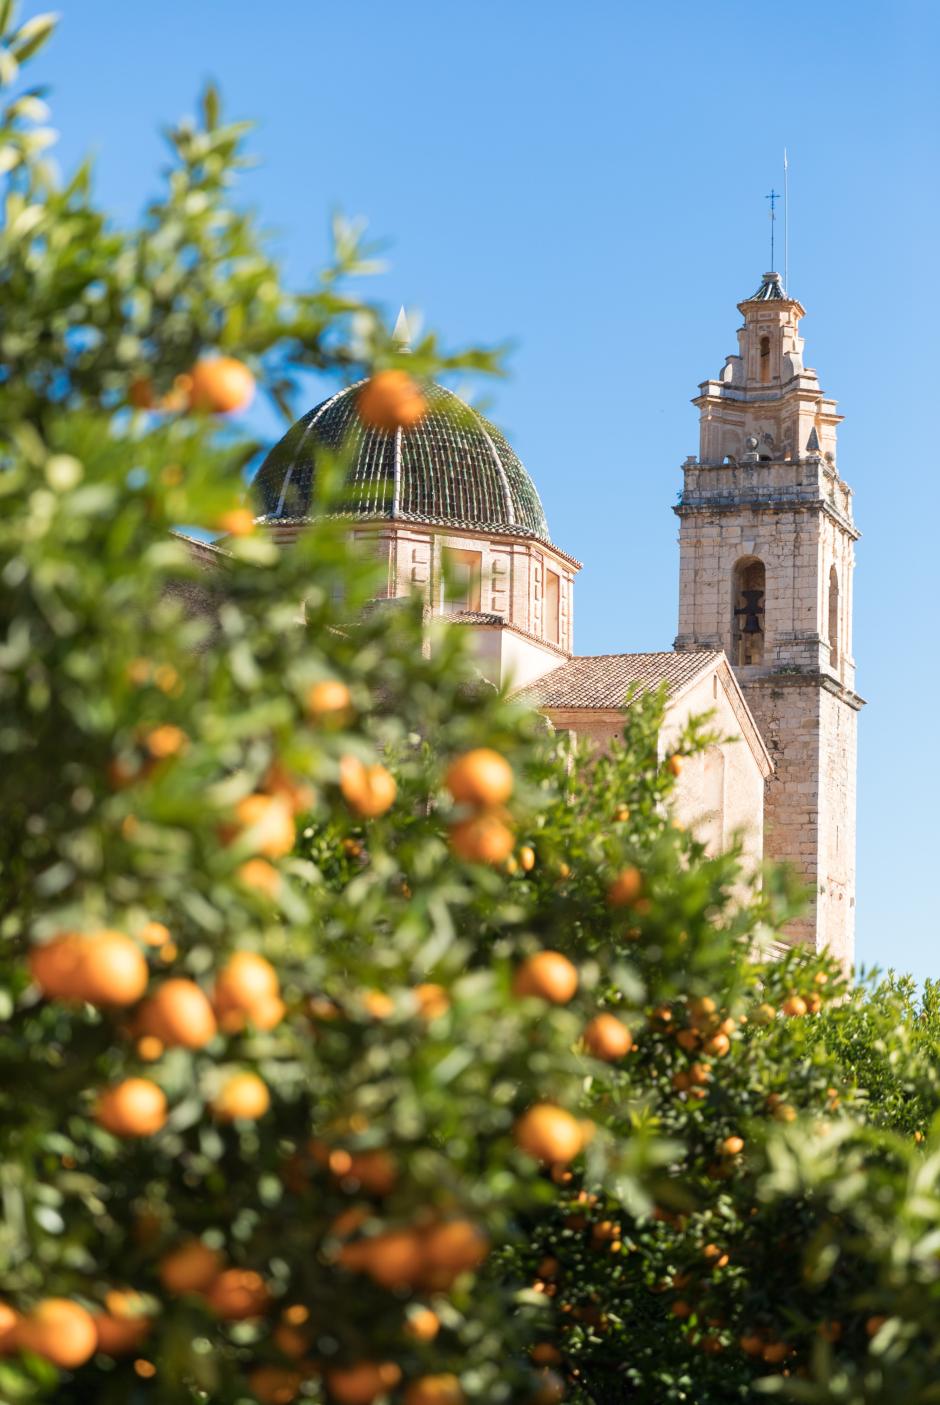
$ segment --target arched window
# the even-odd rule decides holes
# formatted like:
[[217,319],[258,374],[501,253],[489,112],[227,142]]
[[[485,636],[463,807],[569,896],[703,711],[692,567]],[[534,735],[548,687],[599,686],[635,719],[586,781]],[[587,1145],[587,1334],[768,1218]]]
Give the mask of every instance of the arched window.
[[764,657],[765,627],[765,588],[766,576],[764,564],[758,558],[748,557],[737,562],[734,572],[733,612],[732,617],[733,661],[738,665],[762,664]]
[[760,344],[759,348],[760,356],[760,364],[759,379],[762,384],[767,384],[770,380],[770,338],[767,334],[760,338]]
[[833,668],[837,668],[839,663],[839,583],[835,565],[830,568],[829,579],[828,612],[828,631],[830,650],[830,664]]

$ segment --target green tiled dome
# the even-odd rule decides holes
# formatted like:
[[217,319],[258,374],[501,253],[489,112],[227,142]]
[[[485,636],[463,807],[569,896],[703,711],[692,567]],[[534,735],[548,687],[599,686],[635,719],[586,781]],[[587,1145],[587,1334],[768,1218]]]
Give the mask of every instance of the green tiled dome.
[[253,483],[263,521],[271,523],[306,521],[316,510],[315,476],[317,451],[350,452],[347,476],[348,497],[330,508],[366,518],[460,527],[549,540],[548,527],[538,493],[525,468],[498,430],[451,392],[435,384],[425,390],[429,410],[414,429],[389,433],[363,426],[356,411],[358,385],[347,388],[310,410],[270,452]]

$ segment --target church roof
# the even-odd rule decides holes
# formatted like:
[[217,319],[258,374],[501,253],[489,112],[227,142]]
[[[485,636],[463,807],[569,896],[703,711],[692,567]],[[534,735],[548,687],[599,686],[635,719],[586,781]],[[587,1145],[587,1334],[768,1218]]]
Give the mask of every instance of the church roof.
[[764,274],[761,284],[756,293],[744,301],[752,302],[757,301],[772,301],[777,300],[790,301],[783,285],[781,275],[776,272],[769,272]]
[[499,430],[447,389],[434,384],[423,388],[429,407],[419,424],[407,431],[387,432],[362,425],[357,412],[359,384],[345,389],[311,409],[270,452],[254,480],[253,489],[260,501],[261,521],[272,523],[304,521],[316,510],[316,462],[318,454],[348,452],[345,495],[329,509],[362,518],[443,525],[550,541],[548,526],[538,492],[522,464]]
[[636,686],[641,693],[652,691],[664,683],[671,698],[725,657],[720,651],[670,652],[615,654],[575,657],[515,693],[516,698],[540,709],[622,709],[629,688]]

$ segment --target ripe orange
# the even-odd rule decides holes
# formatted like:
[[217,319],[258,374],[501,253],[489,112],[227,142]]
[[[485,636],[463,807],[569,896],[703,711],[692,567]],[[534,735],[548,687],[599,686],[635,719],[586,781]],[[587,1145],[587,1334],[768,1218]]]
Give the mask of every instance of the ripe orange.
[[155,760],[162,760],[173,756],[184,750],[188,742],[188,738],[185,732],[177,726],[166,723],[152,728],[144,735],[143,740],[144,747]]
[[0,1357],[14,1353],[17,1348],[17,1333],[20,1320],[19,1314],[5,1302],[0,1301]]
[[270,1031],[278,1026],[286,1014],[286,1007],[282,999],[276,996],[259,1002],[252,1008],[247,1017],[248,1022],[256,1029],[262,1031]]
[[196,983],[184,978],[173,978],[162,983],[140,1010],[140,1028],[144,1033],[155,1036],[166,1046],[199,1049],[208,1044],[217,1032],[216,1018],[209,1000]]
[[559,1405],[564,1397],[564,1383],[562,1379],[555,1371],[544,1369],[539,1372],[540,1382],[531,1400],[531,1405]]
[[281,795],[269,795],[258,792],[243,798],[236,806],[236,814],[241,833],[239,837],[249,843],[255,852],[269,858],[281,857],[291,852],[297,836],[291,807]]
[[249,1387],[261,1405],[290,1405],[297,1397],[303,1384],[303,1377],[299,1372],[279,1366],[266,1365],[255,1368],[248,1376]]
[[283,1322],[278,1325],[273,1334],[272,1339],[279,1350],[287,1357],[298,1360],[308,1352],[311,1340],[309,1333],[288,1322]]
[[458,1379],[455,1375],[447,1373],[422,1377],[410,1383],[405,1391],[404,1398],[405,1405],[462,1405],[465,1398]]
[[149,974],[146,960],[138,945],[120,931],[103,930],[85,937],[81,944],[79,963],[75,978],[81,997],[99,1005],[128,1005],[137,1001],[146,989]]
[[423,1250],[427,1274],[432,1287],[448,1288],[461,1273],[477,1269],[489,1255],[489,1237],[473,1222],[463,1219],[455,1219],[433,1226],[424,1237]]
[[405,370],[391,369],[378,372],[369,379],[357,394],[357,413],[363,424],[391,434],[399,429],[408,431],[421,421],[427,410],[426,400],[419,386]]
[[222,1271],[223,1261],[221,1254],[198,1239],[190,1239],[183,1242],[165,1254],[158,1265],[158,1271],[161,1282],[168,1292],[178,1295],[190,1293],[204,1293]]
[[143,1311],[143,1300],[140,1294],[127,1290],[112,1290],[106,1296],[105,1303],[106,1311],[94,1314],[94,1320],[98,1336],[98,1349],[114,1357],[136,1352],[150,1331],[151,1323]]
[[63,933],[46,942],[32,946],[28,958],[32,978],[46,997],[50,999],[80,999],[78,973],[80,967],[84,940],[80,935],[73,933]]
[[141,1137],[153,1135],[163,1127],[167,1118],[167,1100],[162,1090],[152,1081],[141,1078],[128,1078],[104,1091],[99,1100],[96,1111],[96,1119],[103,1128],[119,1137]]
[[253,534],[255,527],[255,514],[249,507],[236,507],[223,512],[217,519],[217,525],[220,530],[232,537],[243,537]]
[[784,1102],[780,1102],[774,1108],[772,1114],[775,1120],[786,1123],[791,1123],[797,1119],[798,1113],[794,1107]]
[[582,1126],[571,1114],[554,1104],[542,1103],[531,1107],[516,1121],[514,1134],[517,1146],[535,1159],[551,1164],[565,1164],[575,1159],[584,1145],[584,1134]]
[[253,889],[272,900],[277,897],[281,884],[281,876],[276,868],[266,860],[258,858],[248,860],[237,868],[237,877],[245,887]]
[[550,1342],[542,1342],[533,1346],[530,1351],[530,1358],[536,1365],[552,1365],[560,1363],[562,1359],[560,1351]]
[[556,951],[545,950],[528,957],[515,972],[512,991],[519,997],[533,996],[558,1004],[568,1003],[577,991],[579,978],[577,969],[567,957]]
[[266,1084],[258,1075],[250,1072],[239,1072],[230,1077],[212,1100],[211,1107],[214,1115],[219,1121],[228,1122],[239,1120],[256,1120],[264,1116],[270,1106],[270,1094]]
[[761,1354],[764,1362],[770,1364],[778,1364],[785,1360],[789,1353],[789,1348],[787,1344],[782,1342],[771,1342],[764,1346]]
[[281,797],[286,801],[294,815],[302,814],[313,808],[317,798],[315,789],[309,784],[291,773],[279,760],[275,760],[270,765],[265,775],[263,786],[265,793]]
[[720,1148],[723,1155],[728,1156],[735,1156],[740,1154],[744,1149],[744,1139],[737,1135],[731,1135],[723,1140]]
[[373,1195],[382,1196],[389,1194],[394,1187],[398,1177],[398,1167],[394,1155],[383,1149],[378,1148],[352,1154],[349,1159],[348,1169],[341,1176],[359,1181],[362,1189]]
[[63,1369],[74,1369],[83,1364],[94,1354],[99,1339],[92,1315],[78,1304],[66,1299],[48,1298],[41,1301],[21,1319],[17,1329],[17,1344],[22,1350],[30,1351]]
[[666,765],[670,773],[674,777],[678,777],[683,769],[683,758],[677,754],[673,754],[667,758]]
[[350,691],[346,684],[338,680],[330,679],[319,681],[311,685],[306,695],[307,709],[311,716],[318,720],[339,720],[350,711],[351,705]]
[[414,988],[414,994],[417,1002],[419,1015],[426,1020],[431,1021],[445,1014],[450,1007],[449,995],[443,986],[433,983],[421,983]]
[[530,845],[524,845],[519,850],[518,854],[520,866],[524,872],[530,872],[535,868],[536,858],[535,850]]
[[610,906],[616,907],[631,906],[641,894],[643,886],[642,874],[636,867],[628,866],[621,871],[610,884],[607,891],[607,900]]
[[189,391],[189,404],[191,409],[210,413],[223,414],[245,409],[253,398],[255,387],[254,377],[248,367],[235,358],[224,356],[212,356],[199,359],[192,370]]
[[437,1316],[431,1309],[421,1306],[417,1306],[410,1309],[405,1325],[404,1330],[407,1335],[415,1340],[423,1342],[431,1342],[437,1335],[440,1328],[440,1322]]
[[504,862],[511,854],[514,844],[513,833],[498,812],[485,812],[451,825],[449,832],[450,844],[454,853],[464,861],[497,865]]
[[230,1268],[222,1271],[209,1286],[205,1293],[206,1304],[218,1316],[224,1320],[237,1321],[259,1316],[265,1312],[269,1303],[269,1293],[261,1275],[252,1270]]
[[781,1006],[782,1012],[789,1017],[799,1017],[807,1014],[807,1006],[803,998],[798,995],[791,995],[784,1000]]
[[483,808],[489,808],[504,805],[512,795],[514,780],[512,768],[501,754],[490,748],[477,748],[461,755],[452,762],[446,773],[445,784],[455,801]]
[[421,1280],[425,1262],[424,1250],[421,1236],[415,1229],[406,1228],[387,1231],[370,1239],[360,1241],[355,1247],[359,1254],[354,1252],[348,1266],[356,1268],[356,1257],[361,1258],[361,1267],[381,1286],[391,1290],[409,1288]]
[[340,759],[340,790],[349,808],[357,815],[363,818],[375,818],[385,813],[393,805],[397,791],[397,785],[391,773],[381,764],[366,765],[357,757],[347,754]]
[[326,1372],[326,1382],[330,1396],[340,1405],[370,1405],[375,1398],[392,1390],[398,1383],[401,1377],[400,1368],[394,1363],[359,1362],[346,1367],[334,1367]]
[[673,1316],[681,1320],[684,1320],[691,1316],[693,1310],[690,1304],[686,1300],[678,1299],[672,1303],[670,1310]]
[[725,1057],[729,1052],[731,1047],[731,1043],[728,1035],[723,1032],[718,1032],[706,1041],[704,1048],[706,1053],[715,1057]]
[[754,1357],[761,1356],[764,1349],[764,1342],[761,1336],[755,1333],[746,1333],[740,1337],[739,1344],[742,1351],[747,1355]]
[[273,965],[264,957],[257,953],[242,950],[233,954],[222,969],[217,978],[215,992],[217,1004],[249,1013],[254,1007],[279,995],[279,978]]
[[587,1049],[594,1057],[613,1063],[626,1056],[634,1045],[630,1029],[612,1014],[604,1012],[597,1015],[587,1025],[584,1032],[584,1039]]
[[367,990],[361,995],[362,1004],[367,1014],[375,1019],[387,1019],[394,1013],[394,1002],[386,993],[378,990]]

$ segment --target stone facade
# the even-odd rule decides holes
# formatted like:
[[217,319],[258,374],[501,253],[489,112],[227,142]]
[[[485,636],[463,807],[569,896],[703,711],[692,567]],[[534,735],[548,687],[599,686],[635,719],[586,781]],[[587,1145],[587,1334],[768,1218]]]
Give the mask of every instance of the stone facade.
[[680,589],[678,650],[723,649],[730,660],[775,764],[765,802],[765,854],[793,864],[813,893],[810,909],[787,935],[852,961],[854,939],[856,720],[862,701],[856,694],[851,630],[855,529],[850,490],[836,469],[836,404],[822,395],[815,372],[804,367],[798,327],[805,310],[784,292],[777,274],[768,274],[757,294],[739,305],[744,318],[737,356],[729,357],[718,380],[704,382],[694,402],[700,409],[700,456],[686,460],[680,504]]

